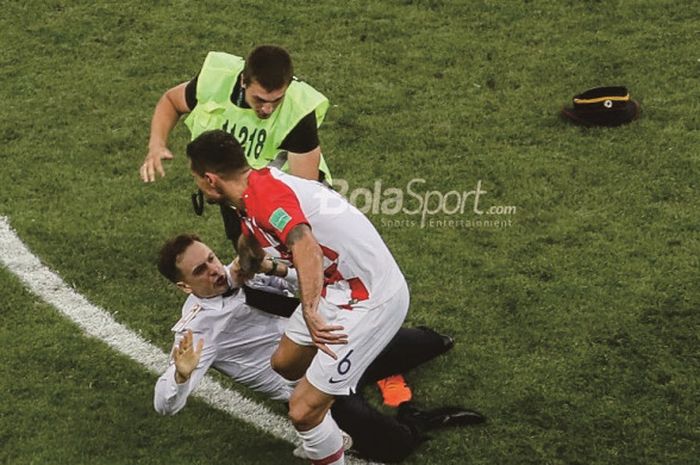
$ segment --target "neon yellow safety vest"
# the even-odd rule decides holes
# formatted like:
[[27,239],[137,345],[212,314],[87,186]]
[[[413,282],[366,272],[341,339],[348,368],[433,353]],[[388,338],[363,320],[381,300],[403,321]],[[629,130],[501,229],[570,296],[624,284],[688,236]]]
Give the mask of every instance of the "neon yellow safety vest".
[[[205,131],[216,129],[223,129],[235,136],[242,146],[251,167],[261,169],[277,158],[280,144],[301,119],[314,110],[316,114],[317,126],[321,125],[329,105],[328,99],[323,95],[304,82],[295,80],[288,87],[282,102],[267,120],[258,118],[254,110],[249,108],[241,108],[231,102],[231,95],[237,79],[244,67],[244,58],[220,52],[210,52],[207,56],[198,77],[196,90],[197,104],[185,121],[193,139]],[[333,183],[330,173],[322,154],[318,170],[324,173],[326,182]],[[288,172],[288,164],[284,163],[282,169]]]

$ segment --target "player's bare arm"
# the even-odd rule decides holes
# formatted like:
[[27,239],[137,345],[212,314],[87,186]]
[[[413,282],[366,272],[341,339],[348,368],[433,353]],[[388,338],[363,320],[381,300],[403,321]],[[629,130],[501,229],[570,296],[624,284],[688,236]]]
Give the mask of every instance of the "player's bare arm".
[[321,156],[321,150],[319,145],[314,149],[305,153],[297,153],[289,152],[288,157],[289,173],[299,177],[314,180],[318,180],[319,176],[319,167]]
[[263,273],[271,276],[286,277],[288,273],[288,266],[265,252],[254,237],[250,236],[240,235],[238,242],[238,256],[234,261],[230,270],[235,278],[234,281],[242,283],[252,278],[257,273]]
[[334,352],[329,349],[326,344],[347,344],[347,335],[334,332],[343,330],[342,326],[327,325],[317,310],[323,286],[323,258],[322,251],[309,226],[301,223],[293,228],[287,237],[286,246],[292,252],[293,260],[298,276],[303,315],[313,341],[318,348],[333,358],[337,358]]
[[195,349],[193,342],[193,335],[191,330],[188,330],[178,345],[173,350],[173,356],[176,368],[175,375],[175,379],[178,384],[185,383],[190,377],[199,362],[204,343],[203,338],[199,340]]
[[140,169],[141,179],[145,182],[154,182],[156,178],[156,173],[165,176],[161,160],[172,159],[173,155],[167,147],[168,136],[182,115],[191,111],[186,102],[185,89],[188,83],[186,82],[174,87],[165,92],[157,104],[152,118],[148,153]]
[[255,273],[261,272],[265,272],[268,270],[262,270],[262,264],[266,256],[265,252],[254,237],[242,234],[239,238],[237,245],[239,266],[241,273],[246,279],[246,280],[252,278]]

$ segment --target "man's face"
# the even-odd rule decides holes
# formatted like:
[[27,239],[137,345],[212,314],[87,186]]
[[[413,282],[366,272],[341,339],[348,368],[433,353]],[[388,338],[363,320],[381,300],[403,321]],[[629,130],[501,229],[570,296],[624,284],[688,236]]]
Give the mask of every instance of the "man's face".
[[255,111],[258,118],[263,119],[269,118],[275,110],[282,102],[288,85],[276,90],[269,91],[260,85],[257,81],[253,80],[250,84],[244,84],[245,90],[245,99],[249,106]]
[[223,265],[214,253],[205,244],[195,241],[181,254],[177,257],[176,264],[183,278],[176,284],[185,292],[190,293],[203,298],[213,297],[224,293],[228,290],[229,286]]

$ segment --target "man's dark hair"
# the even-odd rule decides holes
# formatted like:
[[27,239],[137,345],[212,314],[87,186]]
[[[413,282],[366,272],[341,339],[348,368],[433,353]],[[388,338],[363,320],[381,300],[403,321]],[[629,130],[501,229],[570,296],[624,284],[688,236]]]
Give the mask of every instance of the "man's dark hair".
[[187,248],[195,242],[201,242],[200,238],[194,234],[181,234],[167,241],[162,247],[159,253],[158,269],[163,276],[175,284],[182,279],[182,274],[176,263],[177,257],[184,253]]
[[237,140],[230,134],[222,130],[212,130],[203,133],[196,138],[187,145],[187,154],[191,161],[191,169],[200,176],[204,176],[205,172],[216,173],[220,175],[229,175],[248,167],[248,165],[243,149]]
[[291,83],[293,76],[293,67],[291,58],[288,52],[279,46],[269,45],[261,45],[252,50],[245,62],[245,66],[243,72],[243,81],[247,86],[254,81],[259,83],[265,90],[270,91],[278,90]]

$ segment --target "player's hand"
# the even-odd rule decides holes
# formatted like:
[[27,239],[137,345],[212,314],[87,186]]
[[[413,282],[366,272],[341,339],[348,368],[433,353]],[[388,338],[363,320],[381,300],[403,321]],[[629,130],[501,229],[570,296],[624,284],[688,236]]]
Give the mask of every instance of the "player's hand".
[[156,179],[156,172],[162,177],[166,176],[162,164],[162,160],[166,159],[168,160],[173,159],[173,155],[167,147],[161,147],[159,148],[150,149],[139,171],[141,179],[145,182],[154,182]]
[[229,270],[233,283],[235,287],[241,287],[243,284],[254,276],[254,274],[246,271],[241,268],[240,262],[240,258],[238,255],[233,261]]
[[271,272],[273,268],[274,264],[274,262],[272,258],[269,254],[265,254],[264,258],[260,261],[259,273],[263,273],[266,274]]
[[318,311],[312,312],[303,311],[303,315],[311,336],[313,342],[319,349],[337,361],[337,355],[325,344],[347,344],[348,340],[347,334],[337,333],[335,331],[342,331],[345,327],[337,325],[328,325],[321,316]]
[[176,379],[179,384],[186,382],[189,378],[199,362],[204,342],[202,338],[199,340],[196,349],[193,345],[193,335],[191,330],[187,330],[184,336],[178,345],[173,348],[173,356],[176,368]]

